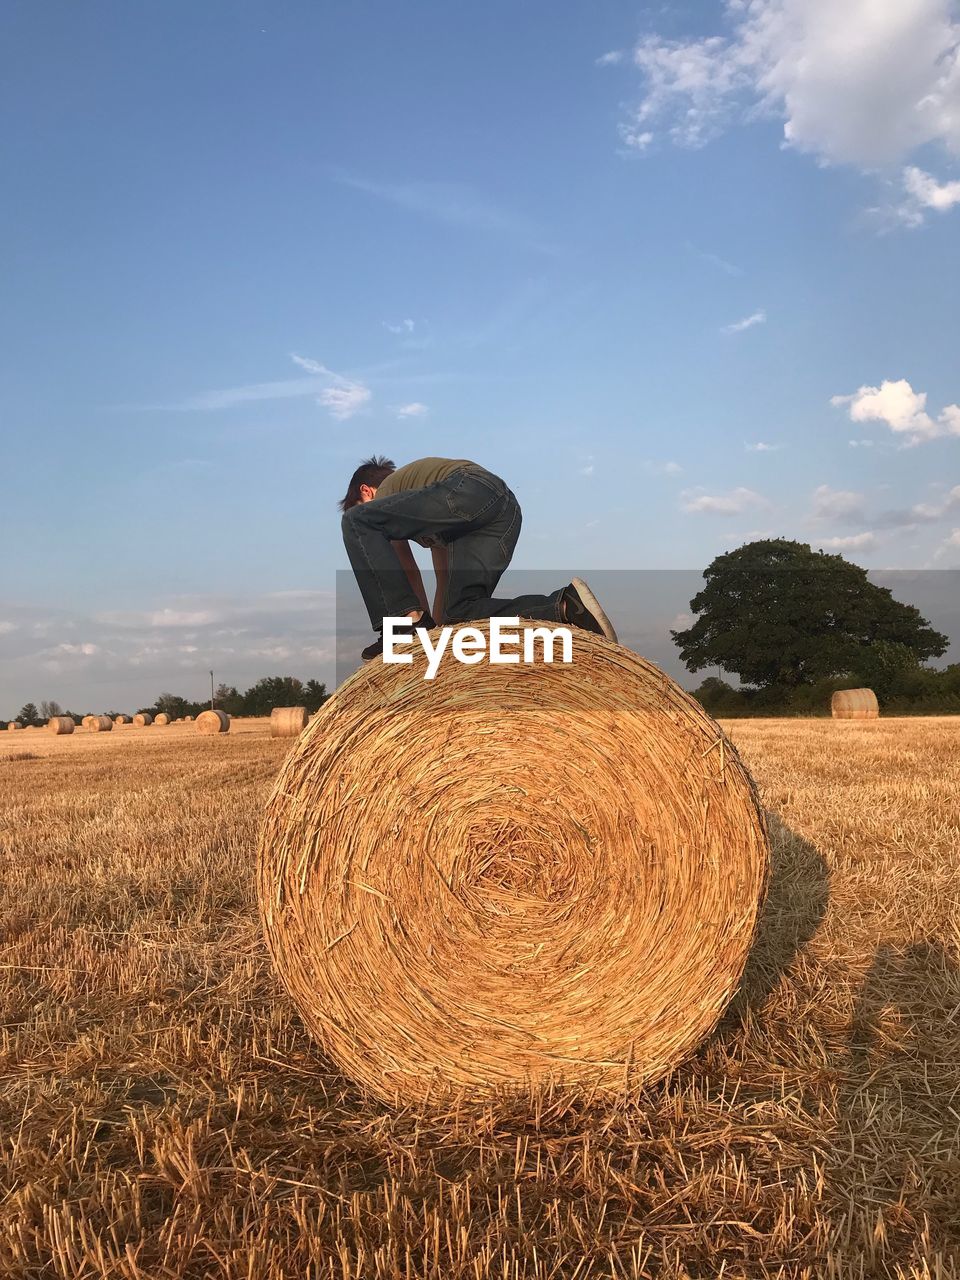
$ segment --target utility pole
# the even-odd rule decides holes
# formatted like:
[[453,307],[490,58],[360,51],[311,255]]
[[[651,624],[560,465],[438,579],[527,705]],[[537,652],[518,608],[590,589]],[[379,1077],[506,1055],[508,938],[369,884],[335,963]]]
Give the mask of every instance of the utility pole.
[[214,673],[211,669],[209,673],[210,675],[211,699],[210,704],[211,710],[215,710],[214,677]]

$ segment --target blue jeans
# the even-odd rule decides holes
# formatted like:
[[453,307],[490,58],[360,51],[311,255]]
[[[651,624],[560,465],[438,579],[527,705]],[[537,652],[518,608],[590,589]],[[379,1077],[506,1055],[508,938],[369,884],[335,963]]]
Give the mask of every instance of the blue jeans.
[[514,495],[500,478],[477,466],[461,467],[439,483],[360,504],[343,513],[342,528],[345,547],[374,629],[381,630],[383,617],[400,617],[421,608],[390,542],[412,539],[445,546],[449,560],[443,620],[453,623],[504,615],[560,622],[559,606],[561,589],[549,595],[527,595],[512,599],[495,599],[493,593],[512,557],[521,530],[521,510]]

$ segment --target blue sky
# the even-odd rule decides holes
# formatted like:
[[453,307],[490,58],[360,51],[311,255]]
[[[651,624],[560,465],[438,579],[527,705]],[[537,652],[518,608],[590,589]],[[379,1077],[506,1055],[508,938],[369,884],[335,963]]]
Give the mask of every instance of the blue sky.
[[694,569],[758,533],[801,538],[881,570],[960,567],[960,369],[957,316],[960,214],[960,10],[949,1],[753,0],[692,4],[390,3],[11,3],[3,7],[5,154],[8,198],[0,206],[4,551],[0,605],[0,716],[29,698],[125,708],[168,688],[200,695],[208,667],[240,686],[269,671],[332,677],[335,571],[345,565],[335,504],[355,463],[374,450],[402,461],[429,453],[471,457],[504,475],[521,500],[526,524],[515,564],[522,569]]

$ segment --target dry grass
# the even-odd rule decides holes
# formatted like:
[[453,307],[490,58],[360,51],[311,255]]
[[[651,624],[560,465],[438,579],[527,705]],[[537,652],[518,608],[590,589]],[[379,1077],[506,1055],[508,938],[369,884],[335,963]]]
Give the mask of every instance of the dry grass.
[[269,738],[268,722],[234,721],[229,735],[205,738],[189,725],[59,738],[35,731],[0,747],[0,866],[4,878],[0,935],[0,1276],[314,1280],[594,1277],[953,1277],[960,1274],[960,956],[960,719],[854,722],[740,722],[729,726],[774,816],[774,881],[743,991],[715,1036],[663,1086],[606,1103],[559,1091],[487,1106],[389,1109],[363,1097],[318,1056],[270,971],[253,898],[253,858],[259,813],[289,743]]

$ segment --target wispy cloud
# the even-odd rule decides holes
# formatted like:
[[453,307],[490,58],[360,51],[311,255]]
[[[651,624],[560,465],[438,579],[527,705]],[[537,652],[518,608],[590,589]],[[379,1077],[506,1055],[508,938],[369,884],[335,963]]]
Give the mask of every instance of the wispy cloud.
[[416,327],[415,320],[408,318],[400,321],[399,323],[383,322],[383,327],[392,334],[400,336],[405,335],[412,334]]
[[813,519],[818,520],[837,520],[858,522],[864,518],[866,497],[862,492],[835,489],[827,484],[822,484],[814,491],[812,500],[813,508]]
[[341,419],[351,416],[371,400],[373,392],[361,382],[337,373],[315,360],[291,352],[290,360],[310,376],[256,383],[203,392],[180,401],[164,405],[139,406],[156,410],[216,412],[243,404],[312,396],[335,417]]
[[348,172],[334,171],[331,176],[338,184],[363,193],[407,211],[450,225],[485,233],[499,235],[525,242],[529,247],[543,253],[556,254],[556,247],[548,243],[541,228],[530,219],[499,206],[467,184],[430,181],[413,181],[398,183],[375,181]]
[[711,252],[705,251],[688,241],[686,245],[687,250],[695,255],[705,262],[726,274],[735,277],[743,276],[743,269],[720,256]]
[[745,442],[745,448],[747,452],[764,453],[770,453],[780,451],[784,446],[781,444],[774,444],[762,441],[753,443]]
[[722,330],[723,334],[733,335],[741,333],[767,322],[767,315],[766,311],[761,309],[755,312],[743,319],[723,327]]
[[648,474],[655,475],[674,476],[682,474],[683,470],[682,466],[676,462],[671,460],[662,461],[658,460],[646,459],[641,464],[643,468]]
[[908,166],[903,170],[902,181],[904,200],[892,210],[894,221],[911,228],[922,226],[929,212],[945,213],[960,204],[960,180],[940,182],[930,174],[915,166]]
[[596,58],[595,65],[602,67],[620,64],[624,60],[625,54],[623,50],[611,50]]
[[767,499],[749,488],[739,487],[726,493],[718,494],[709,494],[700,489],[685,490],[681,495],[681,509],[688,514],[715,514],[725,516],[737,515],[751,509],[767,508],[771,505]]
[[858,534],[833,537],[820,540],[818,545],[822,548],[835,551],[872,550],[877,544],[877,535],[869,530]]
[[341,385],[325,388],[318,397],[318,403],[327,408],[333,417],[342,421],[352,417],[368,404],[372,397],[372,393],[369,388],[359,383],[345,382]]
[[395,410],[397,418],[401,420],[422,417],[428,414],[429,410],[428,406],[421,402],[416,401],[403,405],[397,406]]

